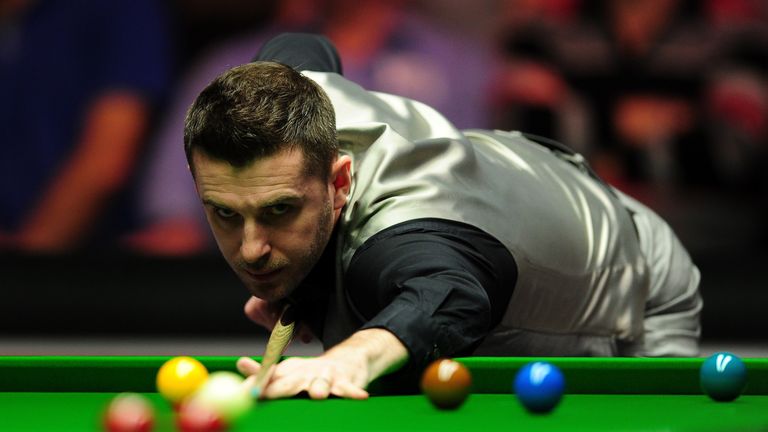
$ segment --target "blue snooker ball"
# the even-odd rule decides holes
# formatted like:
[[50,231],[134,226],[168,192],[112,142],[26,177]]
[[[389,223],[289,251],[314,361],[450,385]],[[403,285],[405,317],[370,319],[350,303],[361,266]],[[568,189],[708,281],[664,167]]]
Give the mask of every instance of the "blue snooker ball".
[[533,413],[546,413],[551,411],[560,401],[563,395],[565,388],[565,380],[561,371],[555,366],[547,362],[539,362],[527,363],[517,374],[514,381],[513,389],[518,399],[527,410]]
[[747,381],[747,370],[743,361],[737,356],[728,352],[718,352],[707,358],[700,367],[700,382],[702,390],[710,397],[716,401],[724,402],[731,401],[737,398],[745,388]]

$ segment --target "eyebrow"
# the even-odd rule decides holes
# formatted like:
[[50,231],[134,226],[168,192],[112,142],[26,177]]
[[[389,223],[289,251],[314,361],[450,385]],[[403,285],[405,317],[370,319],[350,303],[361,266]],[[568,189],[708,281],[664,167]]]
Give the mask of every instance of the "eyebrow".
[[260,207],[264,208],[276,205],[281,204],[300,201],[304,198],[304,195],[298,194],[282,194],[271,199],[267,200],[260,204]]
[[[300,194],[282,194],[270,199],[263,202],[259,203],[259,208],[265,208],[281,204],[293,202],[300,201],[302,200],[304,196]],[[231,207],[227,205],[220,203],[213,199],[209,198],[203,198],[202,200],[203,204],[212,206],[220,208],[231,209]]]
[[228,208],[228,207],[217,202],[216,201],[209,198],[203,198],[202,200],[203,204],[208,205],[215,207],[222,208]]

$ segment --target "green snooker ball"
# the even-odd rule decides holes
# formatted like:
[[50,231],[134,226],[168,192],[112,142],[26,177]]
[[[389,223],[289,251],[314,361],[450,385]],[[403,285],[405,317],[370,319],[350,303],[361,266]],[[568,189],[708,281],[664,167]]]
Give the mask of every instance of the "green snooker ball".
[[741,394],[747,383],[747,370],[743,361],[737,356],[728,352],[718,352],[706,359],[701,366],[700,371],[700,382],[702,390],[710,397],[714,400],[720,402],[726,402],[734,400]]

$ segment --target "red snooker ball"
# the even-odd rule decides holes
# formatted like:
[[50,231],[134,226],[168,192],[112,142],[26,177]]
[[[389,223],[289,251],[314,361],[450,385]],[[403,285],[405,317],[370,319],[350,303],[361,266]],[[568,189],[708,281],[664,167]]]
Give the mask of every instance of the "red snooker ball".
[[177,413],[176,421],[178,429],[182,432],[221,432],[226,431],[228,426],[224,420],[215,410],[195,401],[191,401],[181,405]]
[[154,425],[154,411],[151,404],[144,396],[134,393],[121,393],[112,399],[107,408],[103,421],[104,429],[109,432],[147,432],[151,431]]
[[460,363],[449,359],[439,359],[428,366],[422,375],[421,384],[421,390],[436,407],[440,409],[455,409],[462,405],[470,393],[471,387],[471,377],[470,373],[466,367]]

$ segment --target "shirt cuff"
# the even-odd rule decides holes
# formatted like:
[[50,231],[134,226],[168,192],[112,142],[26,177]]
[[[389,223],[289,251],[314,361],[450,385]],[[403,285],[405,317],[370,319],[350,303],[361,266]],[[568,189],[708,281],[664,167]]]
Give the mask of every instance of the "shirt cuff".
[[405,368],[419,371],[426,367],[429,363],[445,355],[451,355],[465,346],[472,343],[471,339],[467,340],[456,331],[440,325],[438,320],[425,311],[420,310],[405,302],[395,300],[372,319],[362,326],[360,330],[371,328],[381,328],[387,330],[397,337],[409,352],[409,361]]

